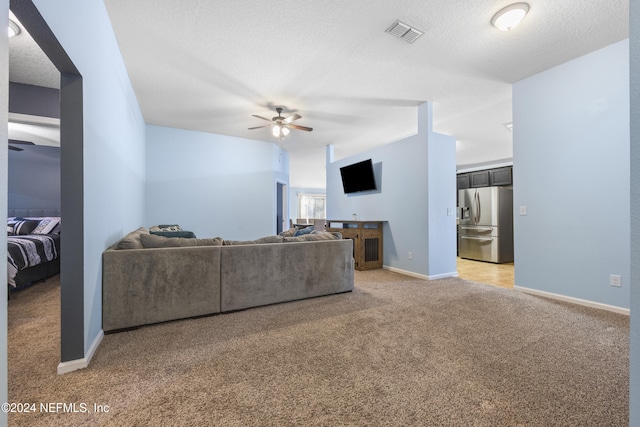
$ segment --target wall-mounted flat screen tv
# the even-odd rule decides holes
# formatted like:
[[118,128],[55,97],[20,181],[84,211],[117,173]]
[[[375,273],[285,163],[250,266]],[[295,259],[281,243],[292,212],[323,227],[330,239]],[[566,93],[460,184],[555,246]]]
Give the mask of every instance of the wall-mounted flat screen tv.
[[347,193],[352,193],[372,190],[376,190],[376,185],[373,168],[372,160],[369,159],[364,161],[342,167],[340,169],[344,192]]

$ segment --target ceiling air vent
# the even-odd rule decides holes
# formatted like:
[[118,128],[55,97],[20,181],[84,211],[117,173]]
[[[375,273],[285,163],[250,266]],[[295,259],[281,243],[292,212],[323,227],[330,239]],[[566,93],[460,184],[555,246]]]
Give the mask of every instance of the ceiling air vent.
[[424,33],[424,32],[401,21],[402,20],[398,20],[385,31],[410,43],[412,43]]

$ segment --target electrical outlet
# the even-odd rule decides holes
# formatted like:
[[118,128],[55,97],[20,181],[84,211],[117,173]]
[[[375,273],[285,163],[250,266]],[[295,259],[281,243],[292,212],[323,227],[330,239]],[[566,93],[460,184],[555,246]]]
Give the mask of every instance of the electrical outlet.
[[408,253],[408,259],[411,260],[413,259],[413,254],[410,250]]
[[621,275],[610,274],[610,286],[619,287],[621,287]]

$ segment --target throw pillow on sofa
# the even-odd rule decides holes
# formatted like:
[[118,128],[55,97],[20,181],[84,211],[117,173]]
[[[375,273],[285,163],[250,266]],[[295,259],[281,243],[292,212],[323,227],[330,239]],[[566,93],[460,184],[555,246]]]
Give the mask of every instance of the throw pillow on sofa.
[[184,230],[177,224],[168,224],[166,225],[158,225],[150,227],[149,230],[150,234],[152,234],[167,237],[196,238],[194,233],[190,231]]
[[286,237],[293,237],[295,233],[298,230],[295,228],[289,228],[291,229],[282,232],[278,234],[279,236]]
[[141,227],[136,230],[129,233],[117,242],[115,249],[121,250],[132,249],[143,249],[144,247],[141,242],[140,237],[142,235],[149,235],[149,231],[146,227]]
[[157,248],[180,247],[205,246],[222,246],[223,241],[220,237],[212,238],[204,238],[200,239],[196,238],[168,237],[151,234],[140,235],[140,239],[144,248]]
[[314,231],[314,226],[311,226],[297,230],[294,234],[293,237],[301,236],[302,235],[309,234]]

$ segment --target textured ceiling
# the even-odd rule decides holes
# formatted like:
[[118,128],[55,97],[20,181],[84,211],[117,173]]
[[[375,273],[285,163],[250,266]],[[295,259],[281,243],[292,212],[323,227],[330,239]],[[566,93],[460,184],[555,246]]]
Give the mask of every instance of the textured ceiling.
[[10,19],[19,25],[21,32],[18,36],[9,38],[9,70],[10,80],[14,82],[42,86],[52,88],[59,88],[60,75],[58,71],[34,41],[32,37],[26,32],[15,16],[10,11]]
[[[177,3],[173,0],[104,0],[141,109],[147,123],[268,141],[274,140],[267,128],[250,131],[246,128],[266,124],[250,115],[275,116],[274,107],[284,107],[284,116],[296,112],[303,117],[295,123],[315,128],[312,133],[294,131],[281,143],[290,154],[290,186],[323,188],[325,184],[325,145],[333,144],[338,159],[409,136],[417,132],[417,105],[425,101],[434,101],[434,131],[455,136],[457,143],[457,164],[466,165],[512,158],[512,136],[503,124],[511,121],[511,83],[628,37],[628,0],[529,0],[530,10],[522,24],[511,33],[500,32],[489,24],[495,12],[513,2],[501,0],[420,0],[316,1],[276,0],[269,2],[254,0],[232,1],[191,0]],[[398,18],[426,32],[411,45],[384,32]]]

